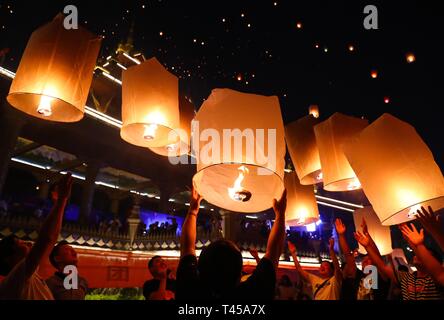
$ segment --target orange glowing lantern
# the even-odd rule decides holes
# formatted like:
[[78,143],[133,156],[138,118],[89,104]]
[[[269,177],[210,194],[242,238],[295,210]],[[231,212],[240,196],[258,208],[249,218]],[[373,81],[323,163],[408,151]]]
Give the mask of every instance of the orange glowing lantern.
[[289,173],[285,173],[284,181],[287,192],[286,226],[304,226],[315,222],[319,220],[319,213],[314,192],[314,189],[312,185],[307,185],[305,186],[300,184],[298,178],[294,172]]
[[180,127],[170,132],[170,141],[175,142],[162,147],[149,147],[150,150],[157,154],[164,156],[179,156],[187,154],[190,152],[191,126],[191,121],[193,120],[195,113],[193,104],[184,97],[182,95],[179,99],[180,121]]
[[80,27],[76,29],[65,29],[63,24],[64,16],[60,13],[50,22],[34,31],[29,39],[10,89],[7,99],[12,106],[32,116],[51,121],[66,122],[75,122],[83,118],[85,104],[87,99],[95,65],[101,42],[101,38]]
[[360,183],[344,154],[342,147],[346,142],[365,128],[369,123],[365,120],[337,113],[335,113],[330,118],[314,127],[317,145],[318,146],[324,184],[324,189],[328,191],[348,191],[360,188]]
[[228,89],[214,89],[209,97],[202,105],[196,116],[192,128],[192,151],[197,162],[197,173],[193,176],[193,181],[198,191],[205,200],[219,207],[235,212],[257,212],[265,210],[271,207],[274,198],[279,199],[284,189],[283,181],[285,160],[285,153],[284,128],[278,98],[243,93]]
[[[362,222],[362,218],[364,218],[368,227],[368,231],[370,235],[374,241],[382,256],[390,254],[393,250],[392,249],[392,245],[390,228],[387,226],[383,226],[379,220],[377,215],[371,206],[370,206],[355,210],[353,214],[354,222],[356,230],[361,230],[360,226]],[[359,251],[361,254],[365,254],[366,250],[359,243]]]
[[416,210],[422,206],[426,207],[430,205],[435,211],[444,207],[444,179],[441,171],[435,162],[432,153],[412,126],[388,114],[384,114],[365,129],[346,145],[344,149],[347,157],[362,185],[363,190],[383,225],[393,225],[402,223],[415,218]]
[[309,108],[309,114],[313,116],[315,118],[319,118],[319,109],[318,105],[310,105]]
[[314,132],[313,127],[319,123],[319,120],[310,115],[302,118],[289,124],[285,128],[285,136],[289,152],[298,177],[302,185],[314,184],[322,182],[321,164],[319,155],[319,151],[316,142],[316,138]]
[[178,135],[174,133],[174,128],[179,128],[179,103],[178,78],[166,70],[155,57],[143,62],[139,65],[132,66],[122,72],[122,120],[121,137],[126,141],[137,146],[148,147],[163,147],[177,143],[179,139]]

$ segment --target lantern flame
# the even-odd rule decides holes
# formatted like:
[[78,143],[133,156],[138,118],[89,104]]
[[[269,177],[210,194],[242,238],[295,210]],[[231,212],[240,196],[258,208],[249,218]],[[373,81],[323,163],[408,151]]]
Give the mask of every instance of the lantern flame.
[[154,139],[156,134],[156,131],[158,127],[157,124],[148,124],[150,125],[145,125],[144,136],[143,134],[144,139],[149,141]]
[[248,201],[251,197],[251,192],[248,191],[243,188],[241,184],[245,177],[245,175],[249,173],[248,167],[242,166],[237,169],[241,172],[239,172],[239,175],[235,181],[233,186],[232,188],[228,188],[228,193],[231,198],[236,201],[243,202],[244,202]]
[[44,95],[42,95],[40,101],[40,103],[37,109],[37,112],[42,115],[47,117],[52,115],[51,103],[54,98]]
[[323,179],[323,174],[321,171],[316,177],[317,180],[320,181]]
[[176,144],[170,144],[166,146],[167,151],[170,151],[171,152],[175,150],[176,148]]

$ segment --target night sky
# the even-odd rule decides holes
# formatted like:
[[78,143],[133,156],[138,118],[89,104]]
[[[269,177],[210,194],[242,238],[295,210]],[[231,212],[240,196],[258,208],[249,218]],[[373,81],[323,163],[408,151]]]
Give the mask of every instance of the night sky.
[[[319,104],[322,120],[337,111],[374,120],[384,112],[389,112],[414,125],[431,149],[440,167],[444,167],[443,149],[441,145],[441,131],[444,112],[441,98],[444,85],[441,72],[443,65],[442,44],[443,16],[437,1],[422,4],[412,1],[304,1],[260,0],[216,1],[16,1],[0,0],[0,50],[9,48],[2,65],[15,71],[24,48],[32,31],[50,20],[68,4],[75,4],[79,10],[79,22],[91,31],[104,36],[100,57],[104,58],[115,50],[119,42],[126,41],[131,25],[134,24],[134,40],[135,52],[142,51],[147,58],[154,56],[180,78],[182,90],[192,98],[198,108],[212,88],[227,87],[246,92],[279,96],[285,124],[305,115],[310,104]],[[378,30],[364,30],[364,7],[368,4],[376,5],[379,15]],[[417,59],[412,63],[407,63],[406,56],[410,51]],[[377,78],[371,78],[371,70],[377,70]],[[389,103],[384,103],[387,96]]]

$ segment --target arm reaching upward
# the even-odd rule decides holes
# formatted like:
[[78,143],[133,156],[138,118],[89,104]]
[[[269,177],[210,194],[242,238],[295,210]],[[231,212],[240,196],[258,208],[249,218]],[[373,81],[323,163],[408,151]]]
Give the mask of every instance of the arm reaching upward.
[[338,281],[342,281],[343,276],[342,275],[342,271],[340,267],[339,262],[336,255],[334,251],[334,246],[335,242],[333,238],[332,237],[329,241],[329,246],[330,256],[332,260],[334,267],[334,274],[336,278]]
[[444,268],[439,262],[430,252],[424,245],[424,230],[422,229],[418,232],[414,224],[410,224],[410,229],[407,224],[404,224],[399,227],[404,237],[407,241],[423,264],[425,268],[435,281],[439,283],[442,287],[444,284]]
[[182,230],[180,242],[181,258],[188,255],[195,255],[196,229],[197,216],[199,211],[200,204],[202,197],[198,193],[193,185],[191,193],[192,197],[191,196],[190,206],[182,228]]
[[342,253],[345,257],[346,261],[346,265],[344,271],[345,275],[349,276],[354,278],[357,270],[355,258],[350,249],[345,237],[346,228],[341,219],[337,218],[335,221],[335,226],[339,239],[339,243]]
[[258,253],[258,252],[255,248],[251,248],[250,250],[249,248],[249,251],[252,256],[255,260],[258,265],[260,261],[260,259]]
[[297,250],[295,245],[289,241],[287,241],[289,250],[291,255],[293,259],[296,270],[298,273],[303,279],[303,280],[308,282],[309,280],[309,274],[304,270],[301,267],[297,257]]
[[284,244],[285,238],[285,221],[286,201],[287,203],[286,195],[286,191],[285,189],[279,201],[275,199],[273,201],[273,209],[275,213],[275,221],[271,230],[268,241],[266,250],[265,257],[271,260],[276,269],[277,268],[280,256],[282,252]]
[[439,219],[438,215],[434,212],[430,206],[428,206],[428,211],[423,207],[421,207],[421,211],[419,210],[416,212],[418,213],[417,217],[425,229],[427,230],[443,251],[444,251],[444,232],[440,228]]

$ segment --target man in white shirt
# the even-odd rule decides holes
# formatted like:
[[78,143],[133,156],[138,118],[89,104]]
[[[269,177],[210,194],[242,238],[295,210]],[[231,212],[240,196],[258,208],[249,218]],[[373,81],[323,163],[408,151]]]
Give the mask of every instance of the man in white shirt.
[[61,228],[64,210],[71,192],[72,180],[71,174],[67,174],[61,180],[52,194],[54,205],[51,211],[42,226],[38,238],[33,246],[29,243],[19,239],[15,236],[8,236],[0,241],[0,275],[5,277],[0,284],[0,300],[53,300],[54,298],[50,290],[43,279],[38,274],[38,267],[44,257],[47,257],[57,241]]
[[332,262],[326,261],[327,260],[322,261],[319,270],[319,276],[310,273],[303,270],[299,263],[297,256],[296,248],[294,244],[288,241],[288,247],[292,256],[296,269],[300,276],[306,281],[311,284],[313,300],[340,300],[340,295],[342,280],[342,273],[334,249],[334,239],[330,239],[329,243],[330,255]]

